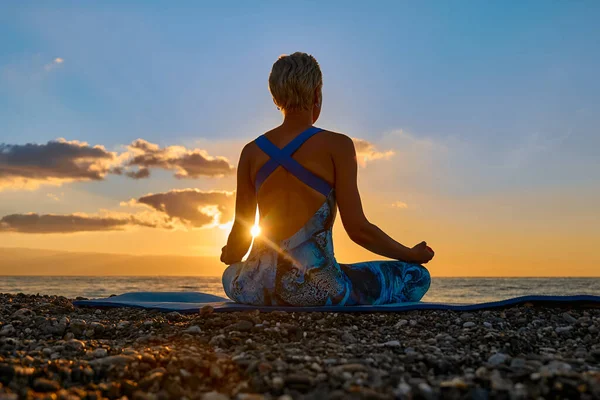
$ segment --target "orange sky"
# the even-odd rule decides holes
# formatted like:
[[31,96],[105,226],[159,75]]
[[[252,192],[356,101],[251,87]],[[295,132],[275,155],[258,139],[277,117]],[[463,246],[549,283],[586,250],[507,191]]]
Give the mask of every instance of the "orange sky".
[[[444,168],[454,151],[445,145],[421,141],[406,132],[389,134],[405,148],[401,152],[389,146],[390,139],[383,137],[376,145],[383,150],[395,150],[394,156],[368,160],[360,170],[359,181],[368,218],[398,240],[409,246],[425,239],[436,251],[436,257],[428,266],[434,276],[600,276],[600,255],[598,251],[600,228],[597,206],[600,202],[600,191],[596,188],[568,191],[551,187],[533,192],[526,190],[494,190],[484,194],[471,195],[442,193],[444,181],[452,178],[452,172]],[[68,234],[36,234],[2,233],[2,247],[23,247],[75,251],[145,255],[151,254],[217,257],[229,232],[219,227],[169,230],[152,228],[131,227],[124,231]],[[2,191],[3,201],[19,202],[26,209],[70,210],[78,204],[86,206],[78,208],[86,213],[101,209],[122,212],[129,207],[106,195],[98,195],[66,185],[58,188],[44,186],[35,191]],[[337,257],[343,263],[379,258],[350,242],[338,220],[334,229],[334,244]],[[203,142],[204,147],[235,160],[243,142]],[[230,190],[236,185],[233,177],[208,182],[211,188]],[[204,274],[201,265],[177,274]],[[49,193],[63,193],[57,200],[48,196]]]

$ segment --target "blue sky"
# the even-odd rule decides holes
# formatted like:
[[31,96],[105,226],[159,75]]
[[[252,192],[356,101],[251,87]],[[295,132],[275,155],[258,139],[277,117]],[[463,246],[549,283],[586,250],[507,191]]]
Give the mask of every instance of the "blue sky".
[[[506,148],[525,133],[538,131],[557,136],[566,131],[594,128],[585,111],[599,107],[597,70],[600,65],[597,24],[600,8],[596,2],[427,2],[377,2],[373,5],[342,2],[218,2],[180,2],[175,6],[162,2],[108,2],[96,3],[62,2],[22,2],[3,5],[0,29],[2,43],[0,66],[18,68],[24,82],[1,82],[1,141],[43,141],[58,134],[114,146],[142,136],[152,141],[192,140],[198,136],[240,137],[256,135],[258,126],[266,128],[277,118],[266,86],[267,71],[277,55],[298,50],[310,52],[320,60],[325,76],[327,111],[322,124],[333,123],[343,130],[374,136],[399,127],[431,136],[457,135],[473,142]],[[58,56],[66,61],[51,76],[35,80],[26,75]]]
[[[419,2],[277,1],[169,2],[115,1],[97,2],[56,1],[50,2],[5,2],[0,10],[0,144],[44,143],[59,137],[102,145],[114,152],[138,138],[164,146],[203,147],[212,155],[226,155],[234,164],[241,145],[280,121],[267,89],[268,72],[277,55],[299,51],[311,53],[319,60],[324,74],[324,113],[318,125],[371,141],[383,150],[392,149],[421,166],[412,180],[382,161],[369,172],[368,190],[394,194],[422,190],[453,199],[532,191],[551,193],[590,191],[600,179],[600,80],[597,75],[600,68],[600,3],[593,1],[503,1]],[[190,181],[173,180],[170,173],[158,171],[151,180],[133,183],[118,177],[100,183],[76,182],[67,187],[98,199],[83,212],[147,193],[190,187]],[[3,192],[0,210],[5,213],[66,210],[74,205],[54,204],[37,211],[18,194]],[[232,190],[232,181],[211,179],[194,181],[194,188]],[[375,185],[385,181],[387,171],[395,189]],[[423,153],[401,153],[412,148]],[[400,130],[409,136],[393,136]]]

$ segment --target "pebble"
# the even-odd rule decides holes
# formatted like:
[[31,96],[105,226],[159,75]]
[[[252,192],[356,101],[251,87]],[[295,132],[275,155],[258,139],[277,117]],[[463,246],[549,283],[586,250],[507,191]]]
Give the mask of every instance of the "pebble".
[[[10,336],[0,336],[0,394],[0,400],[18,400],[14,388],[22,388],[29,398],[56,400],[127,398],[132,400],[203,399],[267,400],[316,399],[365,399],[506,398],[517,399],[551,397],[568,398],[571,392],[582,398],[593,398],[600,390],[597,366],[600,361],[600,347],[594,330],[600,327],[600,310],[521,306],[466,313],[442,311],[413,311],[400,320],[397,314],[377,313],[350,314],[233,312],[188,315],[131,309],[110,309],[97,313],[91,309],[73,309],[69,300],[55,296],[0,295],[0,331],[14,329]],[[47,392],[33,393],[34,385],[43,386],[43,380],[49,381]],[[557,328],[572,327],[563,334]]]
[[495,353],[495,354],[490,357],[489,356],[488,363],[494,366],[497,366],[506,362],[509,358],[509,356],[505,354],[501,353]]
[[559,334],[565,334],[570,332],[573,328],[572,326],[566,326],[564,327],[557,327],[555,328],[555,332]]
[[196,325],[192,325],[194,326],[191,326],[184,331],[185,333],[194,334],[198,334],[202,333],[202,331],[200,327]]
[[85,331],[87,324],[85,320],[79,319],[72,319],[69,326],[70,330],[76,335],[81,335]]
[[251,322],[246,320],[240,320],[235,323],[228,326],[226,328],[227,331],[233,331],[246,332],[251,330],[254,326],[255,325]]
[[72,340],[68,340],[65,344],[65,348],[72,351],[77,352],[82,352],[85,350],[86,346],[84,342],[76,339],[70,339]]
[[200,315],[205,316],[212,314],[214,312],[214,308],[212,306],[208,305],[204,306],[200,309]]
[[135,358],[131,356],[125,355],[113,355],[115,356],[110,356],[94,360],[90,363],[94,363],[97,365],[124,365],[135,360]]
[[93,355],[94,357],[99,358],[107,357],[108,353],[107,349],[102,348],[98,348],[94,350]]
[[526,360],[521,358],[514,358],[511,360],[510,367],[512,369],[521,369],[525,368],[526,364]]
[[21,308],[13,313],[11,316],[11,319],[25,320],[30,318],[35,317],[36,314],[31,310],[27,308]]
[[396,328],[398,328],[406,325],[410,322],[404,319],[400,319],[394,326]]
[[273,378],[272,382],[272,386],[275,390],[279,391],[280,390],[284,387],[285,382],[284,382],[283,378],[277,376]]
[[577,321],[577,319],[572,316],[567,312],[566,312],[562,314],[562,317],[567,323],[571,324],[575,324]]
[[165,317],[168,321],[174,321],[174,322],[182,320],[183,318],[182,314],[178,313],[180,312],[173,311],[166,314]]
[[224,394],[214,391],[213,392],[209,392],[204,394],[201,398],[203,400],[228,400],[231,398],[230,397]]
[[16,330],[12,324],[8,324],[3,326],[2,327],[0,330],[0,336],[11,336],[15,334],[16,332]]
[[37,378],[33,383],[32,388],[33,386],[33,389],[39,392],[54,392],[59,390],[60,389],[60,385],[58,382],[51,380],[43,378]]

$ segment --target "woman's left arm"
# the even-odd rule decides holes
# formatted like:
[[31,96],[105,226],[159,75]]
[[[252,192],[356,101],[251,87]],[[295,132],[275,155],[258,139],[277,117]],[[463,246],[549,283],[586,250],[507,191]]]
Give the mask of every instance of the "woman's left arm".
[[255,221],[257,203],[255,191],[250,174],[251,174],[249,148],[253,144],[247,144],[242,151],[237,171],[237,185],[236,196],[235,217],[233,226],[226,245],[222,250],[221,261],[226,264],[230,265],[240,261],[247,252],[252,242],[251,229]]

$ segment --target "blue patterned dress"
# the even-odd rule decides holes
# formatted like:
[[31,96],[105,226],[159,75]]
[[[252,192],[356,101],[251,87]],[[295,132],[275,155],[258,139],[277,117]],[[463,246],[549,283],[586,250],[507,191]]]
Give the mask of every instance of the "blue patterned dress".
[[278,149],[262,135],[255,143],[272,158],[257,174],[257,190],[275,168],[282,166],[301,180],[326,196],[325,202],[304,226],[290,238],[274,243],[265,238],[256,238],[247,260],[228,266],[223,275],[223,286],[228,297],[239,303],[257,305],[301,306],[342,305],[375,305],[404,302],[416,302],[422,298],[430,287],[430,274],[423,266],[399,261],[374,261],[351,264],[341,264],[336,261],[333,250],[332,229],[336,214],[335,191],[325,182],[293,160],[291,156],[308,138],[321,130],[313,127],[301,134],[283,149]]

